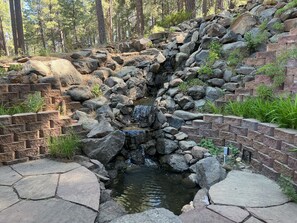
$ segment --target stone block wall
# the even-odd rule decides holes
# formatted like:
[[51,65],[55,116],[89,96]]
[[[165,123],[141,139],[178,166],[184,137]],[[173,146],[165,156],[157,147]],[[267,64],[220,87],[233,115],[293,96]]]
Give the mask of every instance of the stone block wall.
[[47,142],[48,138],[62,135],[67,133],[70,129],[77,132],[81,132],[83,131],[80,125],[73,123],[73,120],[66,116],[61,117],[58,108],[64,100],[67,112],[71,112],[81,107],[80,102],[72,102],[69,96],[63,96],[60,90],[52,90],[50,84],[5,84],[0,86],[0,103],[8,107],[24,101],[27,95],[39,91],[44,99],[45,101],[44,111],[36,113],[27,113],[11,115],[0,115],[0,164],[8,165],[29,160],[38,158],[48,153]]
[[277,180],[280,174],[292,178],[297,186],[297,152],[292,152],[291,150],[297,147],[297,130],[278,128],[277,125],[266,123],[262,123],[253,119],[244,119],[239,117],[208,114],[204,114],[203,120],[194,120],[191,126],[182,126],[181,131],[189,134],[189,138],[198,142],[203,138],[213,139],[214,143],[218,146],[227,146],[232,145],[240,149],[244,154],[248,154],[252,166],[263,174],[275,180]]
[[0,104],[4,105],[8,107],[24,101],[29,94],[33,94],[35,92],[40,92],[45,101],[45,104],[43,110],[45,111],[54,110],[58,110],[62,103],[66,103],[65,104],[67,111],[64,112],[70,112],[74,110],[79,109],[82,105],[78,102],[73,102],[69,96],[62,95],[61,91],[56,89],[52,89],[50,84],[46,83],[40,83],[36,84],[0,84]]

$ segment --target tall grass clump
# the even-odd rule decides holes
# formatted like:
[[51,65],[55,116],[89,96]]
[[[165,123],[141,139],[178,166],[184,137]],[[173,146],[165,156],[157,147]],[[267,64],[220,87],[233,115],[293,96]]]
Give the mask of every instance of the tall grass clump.
[[286,177],[281,175],[278,180],[278,184],[279,184],[284,194],[286,194],[293,202],[297,203],[297,193],[292,183],[292,180]]
[[53,137],[48,140],[49,154],[54,157],[57,158],[68,159],[72,159],[79,147],[80,143],[80,139],[78,135],[72,132],[63,136]]

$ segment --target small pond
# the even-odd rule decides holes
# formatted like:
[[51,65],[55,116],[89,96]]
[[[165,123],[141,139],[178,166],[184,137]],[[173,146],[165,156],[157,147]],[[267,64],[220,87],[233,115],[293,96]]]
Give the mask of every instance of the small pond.
[[111,188],[113,191],[112,197],[124,207],[128,213],[136,213],[144,211],[151,208],[158,208],[163,207],[173,212],[177,215],[181,213],[181,208],[186,204],[192,201],[198,189],[196,188],[187,188],[182,182],[182,175],[171,173],[158,168],[154,168],[143,166],[134,166],[129,168],[123,173],[119,174],[117,178],[113,182]]

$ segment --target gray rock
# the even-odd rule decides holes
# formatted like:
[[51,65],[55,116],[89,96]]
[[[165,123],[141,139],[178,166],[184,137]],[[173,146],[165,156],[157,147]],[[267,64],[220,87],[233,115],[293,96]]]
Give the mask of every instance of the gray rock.
[[249,213],[245,210],[242,209],[238,207],[227,206],[219,205],[208,205],[207,208],[229,219],[237,223],[243,222],[249,215]]
[[172,135],[174,135],[178,133],[179,132],[176,128],[172,127],[167,127],[163,129],[163,131]]
[[133,77],[134,76],[139,72],[139,69],[134,66],[127,66],[123,67],[119,72],[118,71],[116,75],[121,78],[123,78],[130,75],[131,76]]
[[110,200],[100,205],[100,207],[98,217],[98,223],[108,223],[113,220],[122,216],[126,214],[126,213],[125,209],[116,202],[112,200]]
[[195,109],[198,109],[202,107],[206,104],[206,100],[202,99],[194,101],[195,105]]
[[84,152],[88,157],[92,158],[97,159],[104,164],[106,164],[109,162],[119,153],[123,146],[125,142],[125,134],[121,131],[118,130],[111,133],[103,138],[99,139],[86,139],[82,140],[83,148],[82,148]]
[[209,204],[208,190],[205,188],[201,189],[196,193],[196,194],[193,200],[193,204],[196,210],[197,209],[203,208],[209,205],[210,203]]
[[152,41],[150,39],[146,38],[143,38],[139,39],[133,42],[132,45],[136,51],[141,52],[139,51],[145,50],[148,46],[148,45],[152,43]]
[[[209,193],[210,197],[214,204],[229,205],[249,207],[264,207],[280,205],[285,203],[289,201],[289,200],[282,192],[280,188],[277,183],[261,175],[247,172],[233,170],[230,172],[225,180],[211,187]],[[259,199],[259,197],[266,198],[264,199]],[[266,195],[269,194],[269,196]]]
[[[42,83],[47,83],[51,84],[52,89],[61,89],[61,82],[59,78],[60,77],[54,76],[52,77],[45,77],[39,78],[39,82]],[[64,85],[65,87],[65,84]]]
[[232,52],[236,50],[238,50],[244,54],[244,53],[248,51],[247,43],[242,41],[237,41],[237,42],[225,44],[222,47],[222,51],[223,55],[227,56]]
[[231,29],[234,33],[243,35],[251,29],[257,24],[257,21],[255,17],[251,14],[247,12],[242,14],[237,18],[233,22],[231,26]]
[[180,52],[181,53],[177,53],[175,59],[177,65],[181,65],[182,63],[183,62],[187,60],[189,56],[188,54]]
[[236,34],[232,31],[230,30],[222,37],[221,42],[221,43],[225,44],[229,43],[236,42],[238,37],[237,34]]
[[26,177],[19,181],[15,184],[15,188],[17,191],[20,197],[24,199],[44,199],[52,197],[54,197],[57,189],[59,175],[57,174],[49,174],[51,175],[30,176]]
[[[6,186],[0,186],[0,199],[1,197],[0,206],[0,211],[1,211],[18,202],[19,200],[17,194],[14,192],[13,188]],[[7,222],[4,219],[0,222]],[[1,212],[0,218],[1,220],[1,216],[3,217],[2,213]]]
[[176,142],[169,139],[162,138],[158,138],[157,140],[156,149],[157,147],[157,152],[160,154],[169,154],[173,152],[178,149],[178,144]]
[[182,108],[184,108],[185,105],[190,102],[193,102],[193,99],[189,96],[182,96],[180,97],[175,97],[175,100],[178,105]]
[[74,59],[79,59],[84,57],[88,57],[91,56],[92,51],[90,50],[83,50],[75,52],[70,56],[70,57]]
[[221,37],[225,35],[227,31],[225,27],[217,23],[214,23],[210,24],[207,28],[206,26],[208,36],[213,37]]
[[230,81],[233,82],[237,82],[238,83],[242,81],[244,77],[244,75],[235,75],[237,76],[233,76]]
[[115,130],[107,120],[102,120],[97,124],[93,127],[93,128],[87,135],[88,138],[99,138],[103,137],[107,135]]
[[178,87],[180,83],[181,84],[183,81],[183,80],[179,78],[175,78],[171,80],[169,84],[170,87]]
[[205,95],[205,87],[203,86],[194,86],[190,88],[189,88],[187,92],[189,96],[191,96],[194,100],[198,100],[203,98]]
[[206,151],[208,150],[202,147],[196,146],[194,146],[191,151],[192,156],[197,159],[202,159],[204,157],[204,153],[208,152]]
[[238,89],[239,85],[238,83],[227,83],[223,85],[222,88],[223,89],[228,90],[226,91],[234,92],[237,87]]
[[199,180],[199,184],[201,188],[206,188],[208,189],[213,185],[219,182],[225,178],[226,176],[226,170],[222,168],[222,167],[218,161],[215,157],[209,157],[201,160],[189,168],[197,174]]
[[167,94],[171,96],[172,97],[173,97],[179,92],[179,88],[177,87],[175,88],[170,88],[167,92]]
[[235,70],[237,72],[235,73],[246,75],[248,75],[255,71],[255,68],[253,67],[243,66]]
[[252,216],[253,217],[250,217],[247,221],[246,219],[245,223],[263,223],[263,222]]
[[108,103],[108,99],[105,98],[107,97],[101,96],[99,97],[85,101],[83,102],[83,106],[91,109],[92,110],[96,110],[102,106]]
[[188,135],[182,132],[177,133],[179,134],[174,135],[176,140],[180,141],[183,140],[187,139],[188,137]]
[[248,208],[248,211],[252,213],[252,215],[257,216],[257,217],[265,222],[277,222],[292,223],[296,222],[297,213],[296,212],[297,208],[297,204],[291,202],[278,206],[274,207],[258,208]]
[[[23,177],[11,168],[12,167],[6,166],[1,166],[0,169],[0,177],[1,175],[0,181],[0,185],[5,185],[10,186],[14,184],[16,182],[22,178]],[[176,131],[175,135],[177,133]]]
[[193,147],[197,145],[198,144],[194,141],[180,141],[179,144],[180,149],[184,151],[192,149]]
[[8,222],[13,223],[20,222],[27,223],[34,223],[38,222],[43,223],[60,223],[64,222],[79,223],[87,223],[94,222],[97,214],[96,212],[90,209],[83,206],[59,199],[53,198],[54,199],[40,200],[41,201],[24,200],[1,212],[0,218],[0,222]]
[[195,61],[199,64],[201,64],[205,62],[206,62],[207,59],[209,55],[209,50],[201,50],[200,52],[196,53],[195,57]]
[[75,68],[71,63],[71,62],[65,59],[56,59],[58,60],[53,60],[49,62],[49,66],[51,70],[52,75],[57,77],[59,78],[62,85],[63,86],[67,86],[77,84],[81,84],[82,82],[82,76]]
[[180,48],[180,52],[183,53],[187,54],[188,56],[192,53],[195,48],[195,44],[196,46],[195,42],[190,42],[188,43],[187,43],[181,46]]
[[223,79],[228,82],[230,81],[233,74],[232,71],[228,70],[225,70],[224,72]]
[[203,114],[199,113],[194,113],[181,110],[176,110],[173,114],[173,115],[182,119],[185,121],[187,121],[197,119],[203,118]]
[[77,163],[72,162],[68,163],[59,162],[51,160],[45,159],[41,159],[39,160],[31,161],[29,162],[12,165],[12,168],[19,173],[24,176],[33,175],[40,175],[45,174],[62,173],[67,172],[76,168],[80,167],[81,166]]
[[222,79],[218,78],[214,78],[209,80],[206,82],[212,86],[217,87],[222,87],[225,83],[226,82]]
[[181,126],[185,124],[185,121],[182,119],[176,116],[172,115],[166,115],[167,119],[167,121],[171,127],[173,127],[179,130],[181,127]]
[[159,209],[152,209],[141,213],[125,215],[110,222],[111,223],[137,223],[141,222],[146,223],[182,223],[182,221],[176,216],[173,213],[166,209],[162,208],[157,208]]
[[90,99],[94,97],[94,96],[89,87],[83,86],[85,87],[79,86],[73,86],[75,87],[71,87],[67,92],[67,93],[71,98],[72,100],[76,101],[80,101],[82,102]]
[[273,28],[274,24],[283,22],[280,20],[282,19],[276,18],[272,18],[274,19],[269,20],[267,24],[267,26],[268,30],[272,32],[274,34],[280,31],[281,32],[285,30],[276,30]]
[[98,68],[99,64],[98,60],[90,58],[83,58],[85,59],[80,59],[73,61],[73,64],[80,73],[85,74],[89,74],[96,70]]
[[186,160],[184,156],[179,154],[169,154],[171,155],[166,155],[161,158],[161,163],[166,164],[169,166],[172,171],[177,172],[183,172],[187,170],[188,170],[189,167]]
[[273,17],[273,16],[277,9],[274,7],[270,7],[272,8],[267,8],[269,9],[263,10],[260,14],[260,21],[262,22],[271,20]]
[[[80,167],[69,172],[61,174],[57,191],[57,195],[63,199],[88,207],[94,210],[94,211],[98,211],[99,207],[100,197],[100,187],[97,178],[94,173],[84,167]],[[73,182],[75,179],[75,183]]]
[[221,97],[223,94],[222,90],[218,88],[208,87],[206,89],[206,99],[209,100],[213,101]]

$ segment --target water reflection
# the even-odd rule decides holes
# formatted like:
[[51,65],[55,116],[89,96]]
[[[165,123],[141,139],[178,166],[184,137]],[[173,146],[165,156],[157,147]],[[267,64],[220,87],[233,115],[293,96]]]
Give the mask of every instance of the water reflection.
[[180,175],[169,173],[159,169],[142,166],[140,167],[134,167],[128,170],[123,174],[119,175],[117,179],[113,183],[112,187],[113,191],[113,197],[124,206],[127,212],[132,213],[141,212],[154,207],[163,207],[172,211],[176,214],[180,214],[182,206],[190,202],[193,198],[197,190],[195,188],[190,189],[183,186],[181,182],[182,178]]

